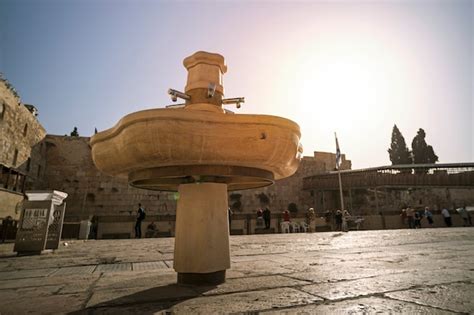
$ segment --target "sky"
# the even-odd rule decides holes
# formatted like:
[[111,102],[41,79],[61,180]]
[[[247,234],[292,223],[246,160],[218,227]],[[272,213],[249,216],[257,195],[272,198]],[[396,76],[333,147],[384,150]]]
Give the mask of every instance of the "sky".
[[76,125],[81,136],[91,136],[96,128],[100,131],[113,127],[125,114],[149,108],[162,108],[172,103],[167,93],[168,88],[184,90],[187,73],[181,62],[184,58],[200,50],[223,54],[229,70],[224,76],[225,97],[245,97],[246,101],[240,109],[227,108],[241,114],[263,114],[287,117],[300,125],[305,156],[312,156],[314,151],[335,152],[334,131],[337,135],[341,150],[351,162],[354,169],[391,164],[388,153],[394,123],[400,129],[409,147],[418,129],[423,128],[426,133],[426,142],[433,147],[441,163],[474,161],[473,30],[474,1],[462,0],[422,1],[195,1],[101,0],[0,0],[0,70],[19,92],[24,103],[34,104],[39,110],[39,119],[49,134],[68,135]]

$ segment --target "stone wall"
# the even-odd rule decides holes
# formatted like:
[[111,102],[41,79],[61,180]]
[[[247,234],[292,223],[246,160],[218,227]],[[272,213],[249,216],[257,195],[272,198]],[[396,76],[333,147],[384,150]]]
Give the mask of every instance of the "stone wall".
[[[278,181],[273,185],[260,189],[241,191],[237,191],[231,194],[229,202],[230,206],[235,205],[237,198],[233,198],[232,194],[237,195],[241,195],[240,199],[241,207],[240,212],[236,206],[232,207],[233,211],[245,213],[255,213],[262,205],[258,196],[262,193],[266,195],[270,201],[268,206],[271,211],[280,213],[287,209],[290,203],[295,203],[299,211],[306,211],[309,207],[313,207],[311,192],[307,191],[303,191],[303,178],[306,177],[334,170],[336,157],[335,154],[326,152],[314,152],[312,156],[304,156],[297,171],[293,176]],[[341,159],[341,169],[351,169],[351,161],[346,159],[343,153]]]
[[26,173],[37,171],[38,166],[28,161],[31,155],[31,150],[45,137],[46,132],[37,119],[19,100],[7,87],[4,81],[0,80],[0,164],[9,167],[18,169]]
[[[474,187],[416,187],[409,188],[379,187],[376,189],[360,189],[344,190],[344,196],[345,208],[355,215],[377,215],[380,213],[387,215],[399,213],[404,208],[408,206],[418,210],[423,210],[426,206],[435,211],[439,211],[445,207],[453,211],[462,206],[474,206]],[[336,210],[340,208],[339,192],[334,190],[329,190],[325,191],[313,191],[312,203],[316,209]],[[324,195],[324,207],[322,199]]]
[[20,210],[19,205],[23,198],[23,194],[4,190],[0,188],[0,219],[6,218],[7,216],[11,216],[13,219],[18,220],[20,216]]
[[[136,189],[129,186],[126,180],[118,179],[105,175],[96,169],[91,157],[91,150],[88,137],[76,137],[48,135],[44,141],[46,167],[44,177],[38,182],[37,189],[55,189],[68,193],[66,216],[66,220],[80,220],[94,215],[103,216],[122,215],[126,216],[134,215],[139,201],[146,209],[148,215],[155,215],[174,214],[176,209],[176,202],[177,194]],[[306,210],[309,204],[307,195],[302,189],[302,178],[308,176],[334,169],[335,154],[319,152],[315,152],[313,157],[304,157],[298,171],[291,177],[278,181],[274,185],[261,189],[234,192],[233,194],[240,194],[241,208],[235,210],[240,213],[254,213],[261,204],[257,196],[261,193],[265,193],[270,199],[269,207],[273,211],[281,212],[292,202],[296,203],[298,208]],[[343,167],[349,170],[351,163],[342,155]]]
[[[39,145],[47,133],[36,118],[36,112],[32,112],[22,103],[14,90],[2,76],[0,79],[0,189],[2,189],[0,196],[0,219],[10,215],[15,218],[18,216],[17,205],[23,198],[21,192],[22,188],[30,189],[33,185],[41,175],[45,161],[41,154],[41,145]],[[34,106],[28,105],[33,110]]]
[[145,207],[149,215],[175,213],[175,194],[143,190],[129,187],[127,180],[113,178],[102,173],[95,167],[91,157],[90,138],[86,137],[79,137],[47,135],[44,141],[46,166],[44,176],[35,188],[40,189],[53,189],[68,192],[65,221],[78,221],[89,218],[94,215],[100,216],[123,215],[134,215],[140,202]]

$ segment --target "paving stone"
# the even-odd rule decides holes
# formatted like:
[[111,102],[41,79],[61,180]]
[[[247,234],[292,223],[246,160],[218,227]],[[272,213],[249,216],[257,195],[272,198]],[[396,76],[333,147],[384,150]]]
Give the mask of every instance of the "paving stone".
[[89,266],[81,266],[69,267],[61,268],[55,271],[51,276],[65,276],[74,275],[91,274],[96,269],[97,265],[91,265]]
[[311,268],[307,268],[304,272],[293,273],[286,275],[295,278],[315,282],[317,283],[332,282],[348,280],[360,279],[389,274],[394,273],[401,273],[400,271],[396,272],[391,270],[358,267],[354,268],[334,268],[334,265],[323,265]]
[[199,313],[203,314],[222,313],[251,312],[255,312],[261,310],[294,306],[299,305],[305,305],[313,303],[321,302],[322,300],[314,296],[292,288],[280,288],[261,291],[255,291],[197,298],[184,301],[177,304],[170,308],[169,311],[185,314]]
[[168,268],[169,269],[161,269],[146,271],[129,271],[117,273],[104,273],[95,285],[97,290],[129,288],[135,288],[133,287],[144,289],[162,286],[176,283],[177,277],[176,273]]
[[157,269],[170,268],[162,261],[152,261],[154,262],[149,262],[133,263],[132,266],[132,270],[136,271],[151,270]]
[[303,281],[297,280],[282,276],[276,275],[274,276],[268,276],[248,277],[244,278],[230,279],[214,288],[205,291],[202,295],[214,295],[226,293],[237,292],[251,291],[267,289],[271,288],[284,287],[294,287],[298,286],[307,285],[308,283],[307,281]]
[[46,277],[56,271],[57,269],[50,268],[48,269],[42,269],[22,270],[8,271],[4,272],[0,272],[0,280],[17,279],[27,278],[42,277]]
[[[343,233],[330,233],[231,236],[231,269],[227,270],[227,283],[211,287],[177,286],[176,274],[172,267],[174,238],[127,240],[68,241],[68,246],[61,245],[57,251],[48,255],[16,257],[12,252],[13,244],[0,244],[0,298],[9,302],[0,304],[0,314],[46,313],[103,314],[206,313],[280,312],[315,313],[429,313],[442,314],[448,310],[464,313],[472,312],[474,273],[474,228],[366,231]],[[164,262],[158,268],[146,262]],[[93,273],[87,266],[98,266]],[[114,262],[107,265],[103,261]]]
[[417,304],[437,307],[443,309],[455,312],[463,312],[470,313],[474,312],[474,284],[470,283],[452,283],[454,284],[439,285],[432,287],[426,287],[388,293],[384,294],[391,298],[403,301],[409,301]]
[[111,272],[118,272],[127,271],[131,270],[131,264],[129,263],[125,263],[121,264],[102,264],[98,265],[94,272],[106,272],[104,273]]
[[99,278],[100,274],[89,274],[85,275],[75,275],[56,277],[51,276],[47,277],[28,278],[4,280],[0,281],[0,290],[14,289],[25,288],[32,288],[36,287],[40,288],[44,286],[67,286],[79,283],[92,283]]
[[231,267],[233,271],[239,271],[244,273],[248,275],[257,275],[280,274],[287,274],[292,272],[294,270],[281,267],[280,268],[280,264],[274,261],[264,260],[255,260],[257,261],[252,261],[238,262],[234,263]]
[[0,314],[4,315],[15,314],[65,314],[73,312],[80,309],[87,298],[87,294],[72,294],[68,295],[56,295],[37,297],[30,297],[24,296],[20,299],[7,299],[2,296],[2,301],[0,307]]
[[359,279],[346,281],[332,282],[323,283],[301,287],[301,290],[331,300],[335,300],[392,291],[407,289],[417,286],[424,286],[463,280],[464,275],[456,271],[436,274],[428,270],[415,270],[415,273],[403,273],[386,275]]
[[174,283],[161,286],[156,286],[149,288],[137,287],[127,288],[125,287],[117,289],[105,289],[95,290],[87,304],[87,308],[93,308],[106,306],[110,306],[134,304],[173,300],[179,299],[196,297],[200,294],[189,287],[181,286]]
[[369,297],[367,298],[354,299],[324,304],[316,304],[300,307],[275,311],[273,310],[260,312],[263,314],[269,315],[273,314],[288,315],[333,314],[417,314],[454,314],[453,312],[445,311],[430,307],[407,303],[400,301],[396,301],[389,299],[377,297]]

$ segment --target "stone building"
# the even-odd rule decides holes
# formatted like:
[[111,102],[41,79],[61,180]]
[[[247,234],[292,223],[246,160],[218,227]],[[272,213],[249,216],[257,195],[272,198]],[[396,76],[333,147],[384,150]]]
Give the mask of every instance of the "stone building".
[[7,80],[0,76],[0,218],[11,216],[17,219],[19,214],[17,207],[18,203],[23,200],[22,190],[35,186],[33,185],[43,174],[45,160],[41,158],[41,150],[45,149],[40,143],[47,133],[37,119],[37,109],[32,105],[23,104],[15,90]]

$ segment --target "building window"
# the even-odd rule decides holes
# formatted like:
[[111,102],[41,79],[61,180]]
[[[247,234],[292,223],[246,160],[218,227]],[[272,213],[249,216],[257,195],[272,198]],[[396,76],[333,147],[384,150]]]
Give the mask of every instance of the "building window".
[[26,136],[27,134],[28,128],[28,124],[25,124],[23,132],[23,136]]
[[31,158],[28,158],[26,166],[26,171],[29,172],[31,167]]
[[16,166],[18,155],[18,149],[15,149],[13,160],[13,167],[17,167]]

